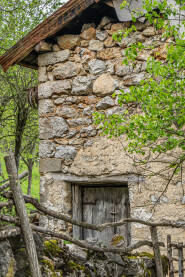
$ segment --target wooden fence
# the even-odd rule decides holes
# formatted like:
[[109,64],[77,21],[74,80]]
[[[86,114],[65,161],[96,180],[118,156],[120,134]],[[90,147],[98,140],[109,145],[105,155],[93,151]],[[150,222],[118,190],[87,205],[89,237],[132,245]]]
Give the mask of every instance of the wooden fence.
[[[122,255],[127,255],[137,248],[144,246],[148,246],[153,248],[157,277],[164,277],[162,262],[160,251],[160,246],[166,246],[158,240],[157,228],[160,227],[185,228],[185,222],[171,221],[164,221],[156,222],[146,221],[136,218],[126,218],[116,222],[111,222],[96,225],[78,221],[65,214],[55,211],[40,204],[38,200],[26,195],[22,195],[14,158],[12,155],[5,158],[7,170],[9,177],[9,183],[0,190],[2,196],[9,201],[1,204],[0,209],[10,206],[15,205],[17,214],[17,217],[8,216],[0,213],[0,220],[6,222],[12,223],[17,225],[0,231],[0,239],[4,239],[10,237],[15,236],[22,233],[29,253],[29,260],[31,272],[33,277],[40,277],[41,275],[39,267],[38,260],[33,238],[32,231],[36,231],[54,237],[69,241],[81,247],[92,250],[102,252],[110,252]],[[68,234],[62,232],[58,233],[48,229],[28,223],[28,216],[26,213],[25,203],[30,203],[36,208],[38,212],[63,221],[85,228],[95,230],[101,232],[106,228],[110,228],[123,225],[129,223],[139,223],[149,227],[151,235],[151,241],[145,240],[137,242],[126,247],[101,247],[89,244],[85,241],[76,240]],[[179,272],[180,277],[184,276],[183,262],[185,261],[183,257],[183,249],[185,245],[172,243],[169,235],[167,241],[170,277],[174,277],[175,272]],[[178,249],[179,257],[180,258],[176,259],[173,256],[173,248]],[[174,271],[173,261],[178,261],[179,267],[178,271]],[[10,191],[5,191],[2,189],[10,187]]]
[[[176,272],[177,274],[178,272],[179,277],[184,277],[185,268],[184,265],[185,260],[184,257],[183,253],[183,249],[185,249],[185,244],[181,243],[173,243],[171,240],[171,235],[168,235],[167,238],[167,252],[169,263],[169,277],[174,277]],[[178,258],[174,257],[173,256],[173,250],[176,249],[178,250]],[[178,262],[178,270],[175,270],[174,267],[174,262]]]

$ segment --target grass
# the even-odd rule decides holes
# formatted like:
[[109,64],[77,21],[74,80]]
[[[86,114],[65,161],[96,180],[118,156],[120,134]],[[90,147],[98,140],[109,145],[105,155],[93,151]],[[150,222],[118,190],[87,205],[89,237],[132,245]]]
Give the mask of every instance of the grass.
[[[39,167],[38,162],[36,165],[36,162],[33,168],[32,182],[31,195],[33,197],[39,199],[39,186],[40,182]],[[1,177],[0,175],[0,181],[5,180],[3,179],[8,179],[8,174],[7,176],[6,168],[4,160],[3,155],[0,155],[0,160],[2,172],[3,173]],[[23,194],[27,194],[28,179],[27,177],[20,181]],[[27,170],[27,167],[21,160],[19,170],[19,174]],[[29,214],[30,212],[30,210],[36,209],[30,204],[26,204],[27,210]],[[0,201],[4,201],[1,197],[0,200]],[[0,185],[1,187],[1,183]]]

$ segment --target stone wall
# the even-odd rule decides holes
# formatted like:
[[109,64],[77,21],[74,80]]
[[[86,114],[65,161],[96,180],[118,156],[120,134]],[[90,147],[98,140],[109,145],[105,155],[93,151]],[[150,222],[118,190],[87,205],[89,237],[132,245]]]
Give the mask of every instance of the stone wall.
[[[34,238],[40,266],[42,277],[52,277],[56,276],[63,277],[84,277],[88,276],[95,277],[103,277],[112,276],[116,277],[121,276],[129,277],[133,276],[138,277],[156,277],[156,272],[154,259],[153,255],[142,253],[142,255],[125,257],[127,256],[120,257],[120,255],[105,254],[83,249],[73,244],[64,245],[60,240],[55,240],[43,237],[36,233],[34,233]],[[0,261],[1,277],[30,277],[30,273],[29,264],[24,241],[20,236],[17,236],[8,240],[0,241]],[[166,276],[167,266],[167,258],[162,257],[164,276]],[[114,259],[119,260],[119,263]]]
[[[129,86],[138,84],[142,79],[147,78],[146,69],[146,62],[149,56],[153,55],[162,60],[166,59],[166,46],[168,42],[163,39],[160,31],[156,32],[147,22],[136,22],[137,32],[132,33],[128,38],[123,38],[121,42],[113,41],[112,34],[129,26],[131,22],[119,23],[111,23],[111,19],[103,17],[98,27],[91,24],[84,24],[80,35],[67,34],[56,38],[56,44],[45,47],[41,50],[50,52],[40,54],[38,59],[39,67],[39,106],[40,128],[40,144],[41,200],[45,205],[66,213],[71,213],[71,183],[78,182],[89,184],[98,180],[100,184],[109,178],[114,182],[127,182],[129,187],[131,210],[131,215],[146,220],[151,218],[164,219],[183,219],[185,215],[185,199],[182,193],[182,180],[177,177],[176,181],[161,198],[154,212],[153,206],[164,187],[163,181],[158,178],[148,179],[139,178],[138,173],[131,160],[123,150],[126,143],[124,137],[117,140],[100,136],[100,129],[93,124],[93,112],[99,111],[109,115],[122,112],[125,107],[119,107],[116,100],[111,98],[112,93],[121,89],[129,90]],[[135,67],[123,65],[124,51],[127,46],[140,40],[148,48],[139,54]],[[145,239],[149,237],[148,229],[135,223],[132,227],[132,240]],[[184,232],[173,230],[175,240],[183,240]],[[57,222],[45,218],[43,223],[57,228]],[[166,234],[172,232],[169,230],[159,232],[161,239],[165,239]],[[157,163],[151,170],[158,170],[161,165]],[[69,227],[64,225],[64,229]]]

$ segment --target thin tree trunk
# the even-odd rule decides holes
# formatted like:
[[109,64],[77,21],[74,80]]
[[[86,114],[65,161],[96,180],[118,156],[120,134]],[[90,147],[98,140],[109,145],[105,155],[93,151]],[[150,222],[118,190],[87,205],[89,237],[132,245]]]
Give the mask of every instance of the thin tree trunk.
[[2,176],[2,171],[1,160],[0,163],[0,176]]
[[33,166],[34,164],[32,160],[30,162],[29,160],[28,169],[28,182],[27,195],[31,196],[29,195],[31,195],[32,182],[32,178]]
[[17,117],[16,127],[15,142],[15,148],[14,152],[15,154],[15,158],[17,169],[19,168],[20,152],[21,147],[22,143],[22,139],[26,124],[28,116],[28,108],[23,107],[19,106],[18,108]]
[[12,154],[9,156],[5,157],[5,161],[8,175],[9,175],[10,183],[11,191],[12,189],[15,204],[17,213],[18,213],[25,242],[29,261],[30,267],[30,269],[32,277],[41,277],[41,274],[39,265],[38,260],[35,243],[33,237],[32,231],[29,222],[28,216],[26,210],[25,204],[20,185],[18,178],[17,169],[14,155]]

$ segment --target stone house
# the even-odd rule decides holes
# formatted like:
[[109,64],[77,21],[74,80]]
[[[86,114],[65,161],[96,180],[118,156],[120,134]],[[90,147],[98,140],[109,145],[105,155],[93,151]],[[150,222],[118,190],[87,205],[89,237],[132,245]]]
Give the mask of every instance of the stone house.
[[[11,65],[16,64],[37,69],[39,82],[38,91],[40,134],[40,199],[43,204],[62,212],[72,215],[74,218],[96,224],[106,222],[117,221],[122,218],[132,216],[146,220],[151,219],[183,219],[185,215],[185,199],[182,195],[182,179],[178,176],[176,181],[161,198],[153,214],[152,208],[163,188],[162,180],[157,177],[152,180],[143,177],[141,172],[137,172],[132,161],[123,150],[123,146],[127,144],[124,138],[116,139],[109,139],[100,135],[100,130],[93,123],[93,113],[98,110],[108,115],[122,112],[122,109],[111,96],[114,91],[122,89],[129,89],[129,86],[137,84],[146,76],[146,61],[149,56],[157,53],[159,59],[165,59],[166,42],[161,37],[161,31],[156,32],[143,17],[135,23],[137,31],[120,42],[115,42],[112,38],[112,34],[131,25],[131,17],[127,10],[119,11],[119,1],[71,0],[26,36],[0,58],[0,63],[6,71]],[[134,224],[107,230],[99,234],[94,231],[73,227],[73,233],[76,238],[83,239],[93,238],[109,242],[115,233],[124,234],[127,245],[131,240],[146,239],[149,235],[148,228],[138,224]],[[135,41],[141,41],[147,46],[154,46],[154,51],[150,47],[139,55],[135,67],[122,65],[125,48]],[[42,218],[41,224],[48,225],[54,229],[71,230],[70,226],[49,218]],[[172,233],[175,239],[181,241],[184,237],[183,231],[160,229],[160,237],[165,240],[167,233]],[[152,169],[160,168],[159,164]],[[136,1],[139,6],[140,1]]]

